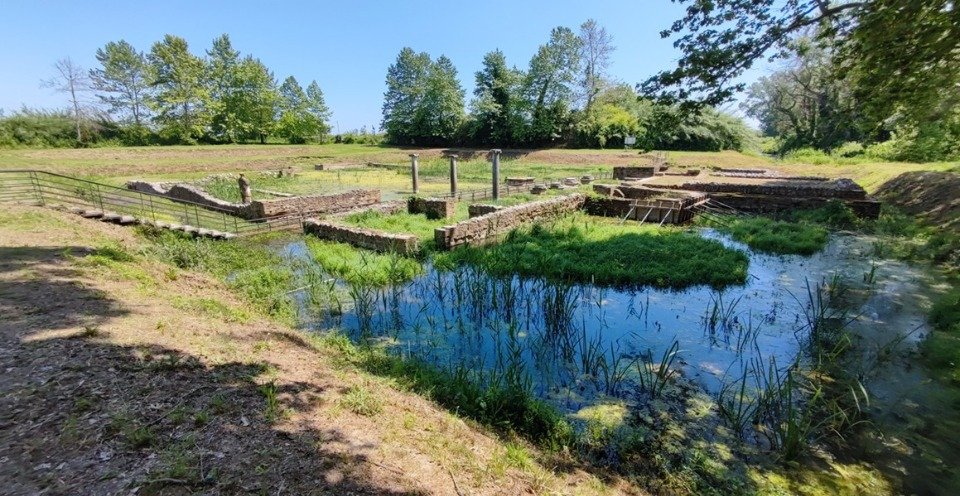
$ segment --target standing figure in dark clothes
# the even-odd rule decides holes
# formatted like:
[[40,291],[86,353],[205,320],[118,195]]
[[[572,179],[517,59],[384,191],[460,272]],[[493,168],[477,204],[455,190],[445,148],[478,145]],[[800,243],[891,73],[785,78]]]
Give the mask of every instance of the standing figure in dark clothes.
[[241,197],[241,203],[246,204],[250,203],[252,200],[251,189],[249,180],[241,173],[238,179],[238,184],[240,189]]

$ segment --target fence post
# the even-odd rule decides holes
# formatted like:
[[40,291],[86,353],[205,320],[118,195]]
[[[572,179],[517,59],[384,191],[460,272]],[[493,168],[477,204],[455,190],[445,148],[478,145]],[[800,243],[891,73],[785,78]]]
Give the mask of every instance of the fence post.
[[419,185],[418,168],[418,160],[419,154],[409,154],[411,161],[411,168],[412,182],[413,194],[416,195],[418,194]]
[[457,162],[458,154],[449,154],[450,162],[450,188],[451,194],[455,196],[457,192],[458,187],[457,174]]
[[499,200],[499,184],[500,162],[501,149],[491,149],[493,167],[492,168],[492,196],[494,201]]
[[105,213],[104,209],[102,193],[100,187],[99,183],[97,183],[96,186],[97,198],[100,208],[101,212]]
[[43,191],[36,174],[36,171],[31,171],[30,174],[31,181],[34,187],[35,194],[37,199],[41,206],[45,206]]

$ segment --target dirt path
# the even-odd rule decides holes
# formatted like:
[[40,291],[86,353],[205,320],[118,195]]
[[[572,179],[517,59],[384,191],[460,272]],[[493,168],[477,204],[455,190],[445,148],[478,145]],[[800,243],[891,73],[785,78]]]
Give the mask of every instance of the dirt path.
[[[505,454],[505,444],[419,397],[395,390],[388,382],[337,363],[336,356],[297,332],[247,314],[240,302],[217,282],[198,274],[178,271],[143,260],[115,261],[96,247],[121,245],[135,252],[137,242],[129,230],[39,209],[17,207],[0,212],[0,399],[0,480],[5,494],[164,494],[253,492],[267,494],[496,494],[617,492],[628,487],[608,485],[579,470],[551,471],[534,462],[514,463]],[[364,397],[383,406],[364,412]]]

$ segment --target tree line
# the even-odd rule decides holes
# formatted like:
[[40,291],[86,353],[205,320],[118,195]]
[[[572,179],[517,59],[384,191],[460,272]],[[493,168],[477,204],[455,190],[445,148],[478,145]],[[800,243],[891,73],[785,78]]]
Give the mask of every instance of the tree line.
[[739,119],[708,107],[694,113],[684,112],[678,105],[663,105],[641,97],[631,86],[614,80],[608,72],[611,54],[615,51],[611,35],[593,19],[581,24],[578,32],[563,26],[552,29],[548,42],[540,46],[525,70],[509,65],[503,52],[495,49],[484,56],[481,70],[474,75],[475,87],[468,107],[466,103],[466,92],[459,82],[457,70],[450,59],[442,55],[434,60],[428,53],[403,48],[387,71],[382,126],[390,142],[400,145],[441,146],[462,144],[525,147],[564,146],[592,147],[623,146],[627,137],[635,137],[638,146],[646,148],[708,150],[741,149],[755,134]]
[[43,84],[66,95],[70,106],[64,111],[41,111],[24,109],[0,121],[0,145],[32,144],[37,141],[42,145],[63,145],[64,119],[69,119],[74,146],[102,139],[116,137],[123,145],[264,142],[270,137],[279,137],[291,143],[322,141],[329,135],[330,112],[318,83],[312,80],[305,88],[291,75],[280,83],[262,61],[250,55],[243,55],[234,48],[227,34],[222,34],[202,56],[192,53],[185,39],[170,34],[153,44],[148,52],[142,52],[123,40],[108,43],[95,52],[99,67],[87,71],[68,58],[55,63],[55,76]]

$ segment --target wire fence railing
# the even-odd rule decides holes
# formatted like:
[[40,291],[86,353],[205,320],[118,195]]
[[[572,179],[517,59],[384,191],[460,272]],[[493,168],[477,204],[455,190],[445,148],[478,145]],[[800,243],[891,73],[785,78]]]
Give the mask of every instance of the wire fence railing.
[[[455,193],[449,192],[445,193],[431,194],[431,196],[442,198],[454,198],[459,201],[472,201],[489,199],[493,197],[493,185],[485,188],[475,188],[459,190]],[[504,183],[500,185],[499,190],[501,196],[508,196],[512,194],[525,193],[530,191],[531,185],[510,185],[506,183],[508,178],[504,178]],[[377,163],[369,162],[366,166],[396,171],[397,173],[410,172],[411,168],[410,164],[399,164]],[[420,175],[418,179],[420,182],[437,184],[449,182],[449,176],[425,175]],[[614,179],[612,171],[596,171],[589,174],[595,180],[605,180]],[[554,177],[535,179],[534,184],[547,184],[555,182],[562,182],[565,178]]]
[[141,221],[162,222],[191,226],[201,229],[215,230],[240,236],[253,235],[267,232],[299,229],[304,219],[298,215],[267,219],[242,219],[225,210],[184,200],[174,201],[166,197],[44,171],[32,170],[0,170],[0,203],[26,202],[42,206],[57,206],[66,208],[91,209],[131,216]]

